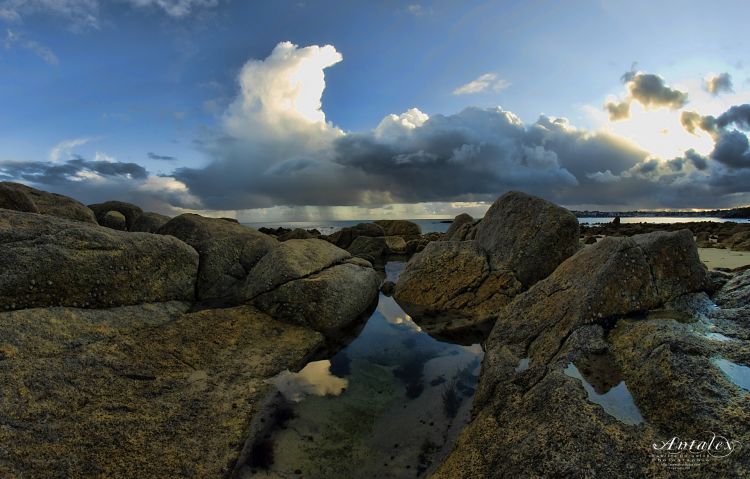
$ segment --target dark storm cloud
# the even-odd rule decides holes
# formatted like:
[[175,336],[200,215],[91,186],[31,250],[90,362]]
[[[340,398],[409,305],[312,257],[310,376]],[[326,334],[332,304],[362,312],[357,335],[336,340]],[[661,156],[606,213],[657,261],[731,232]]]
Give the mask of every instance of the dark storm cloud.
[[693,148],[685,152],[685,157],[688,161],[692,163],[695,168],[701,171],[705,171],[708,166],[708,159],[705,157],[697,153]]
[[718,138],[711,156],[715,160],[731,168],[750,168],[750,150],[747,137],[744,133],[734,130],[722,131]]
[[[546,196],[559,195],[578,185],[586,174],[606,169],[615,175],[627,170],[646,158],[647,153],[613,136],[574,129],[564,120],[543,116],[534,124],[527,126],[510,113],[499,109],[469,108],[455,115],[435,115],[416,128],[389,131],[387,135],[380,130],[342,135],[332,143],[330,149],[316,156],[292,158],[281,157],[269,163],[269,156],[259,154],[239,140],[222,138],[206,150],[215,160],[203,169],[182,168],[175,172],[175,177],[186,184],[210,208],[241,209],[284,205],[373,205],[438,201],[467,201],[490,200],[507,189],[519,189]],[[252,158],[253,152],[265,162],[262,168]]]
[[750,104],[734,105],[718,117],[708,116],[702,116],[695,112],[683,112],[681,119],[682,124],[689,132],[694,133],[700,129],[710,134],[715,139],[715,146],[713,152],[709,155],[712,159],[730,168],[750,168],[750,147],[747,135],[738,130],[750,131]]
[[76,177],[81,178],[86,174],[94,174],[106,177],[126,177],[136,179],[146,179],[147,171],[140,165],[133,163],[110,162],[104,161],[90,161],[76,155],[71,159],[63,163],[35,162],[6,162],[0,163],[0,178],[7,180],[20,179],[41,184],[57,184],[63,182],[75,181]]
[[177,158],[173,156],[161,155],[151,152],[147,153],[149,159],[163,161],[175,161],[178,159]]
[[721,93],[730,93],[734,91],[731,77],[729,73],[721,73],[721,74],[712,76],[706,79],[704,83],[704,89],[715,96],[717,96]]

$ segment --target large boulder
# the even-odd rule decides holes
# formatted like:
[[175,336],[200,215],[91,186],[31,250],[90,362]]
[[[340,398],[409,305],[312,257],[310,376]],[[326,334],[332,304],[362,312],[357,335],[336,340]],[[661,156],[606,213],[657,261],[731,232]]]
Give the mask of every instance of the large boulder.
[[537,197],[514,191],[503,195],[495,201],[477,227],[476,240],[480,248],[487,252],[491,267],[495,269],[511,269],[524,286],[528,287],[537,281],[548,276],[560,263],[578,250],[579,226],[574,214],[563,208]]
[[[528,356],[544,363],[559,349],[561,340],[580,325],[589,324],[623,316],[633,312],[653,309],[681,295],[706,289],[709,285],[707,271],[700,261],[692,235],[683,232],[646,234],[636,240],[624,237],[608,237],[582,250],[564,262],[548,277],[537,283],[530,289],[515,298],[498,316],[492,335],[511,343],[527,343],[533,339],[528,348]],[[674,254],[661,256],[660,252],[668,245],[675,250]]]
[[374,260],[380,262],[388,251],[387,239],[383,237],[375,237],[359,236],[353,241],[347,249],[353,256]]
[[292,230],[279,236],[279,241],[286,241],[292,239],[308,239],[313,238],[313,235],[308,232],[308,231],[301,228],[296,228]]
[[39,209],[26,192],[16,187],[12,184],[6,183],[0,183],[0,208],[18,211],[22,212],[39,213]]
[[192,246],[200,254],[200,264],[196,288],[197,297],[201,300],[209,300],[234,297],[236,290],[244,281],[250,270],[270,251],[277,247],[278,242],[269,236],[239,224],[221,219],[204,217],[194,214],[183,214],[172,219],[158,230],[158,234],[174,236]]
[[47,192],[35,189],[22,184],[9,182],[0,182],[0,186],[5,190],[4,197],[9,199],[10,191],[23,193],[33,204],[35,208],[31,207],[25,199],[19,199],[19,195],[14,195],[15,200],[5,202],[4,206],[0,205],[0,208],[10,209],[28,212],[37,212],[43,214],[90,223],[97,223],[93,213],[91,210],[79,202],[66,196]]
[[456,216],[447,231],[443,239],[445,241],[462,241],[468,239],[466,236],[474,224],[474,218],[465,213],[463,213]]
[[249,301],[262,294],[270,291],[288,282],[309,276],[332,266],[343,262],[351,257],[348,252],[325,241],[317,239],[310,239],[306,240],[291,240],[281,243],[266,255],[252,268],[238,292],[241,301]]
[[270,378],[287,369],[298,370],[322,343],[322,335],[307,328],[281,323],[249,306],[183,314],[188,305],[170,303],[92,311],[67,308],[37,309],[0,314],[0,349],[11,352],[0,361],[0,445],[0,477],[98,477],[119,478],[228,477],[241,453],[253,417],[262,410],[264,399],[271,391]]
[[170,221],[170,217],[152,212],[144,212],[135,221],[129,231],[136,232],[157,233],[160,228]]
[[475,315],[481,320],[498,310],[523,289],[510,271],[492,271],[486,257],[473,241],[464,242],[432,242],[426,245],[423,251],[414,256],[400,276],[396,286],[394,297],[406,312],[417,317],[437,315],[441,312],[456,310]]
[[291,323],[304,325],[330,336],[352,325],[376,300],[379,288],[380,279],[376,271],[371,267],[353,263],[344,263],[333,266],[315,274],[285,283],[273,290],[257,297],[254,301],[255,305],[275,318]]
[[[744,441],[749,431],[738,426],[722,427],[723,421],[747,424],[747,395],[743,396],[709,362],[712,354],[706,340],[700,340],[685,321],[685,314],[670,309],[689,293],[703,289],[706,273],[697,257],[691,234],[677,233],[657,233],[639,238],[609,237],[582,250],[562,263],[550,276],[536,283],[502,309],[485,345],[486,353],[475,401],[475,417],[461,435],[456,448],[433,477],[545,477],[670,477],[671,470],[653,461],[648,446],[674,437],[711,440],[695,434],[718,430]],[[688,477],[705,477],[706,471],[733,471],[737,462],[716,462]],[[643,315],[645,311],[665,307],[658,313]],[[667,245],[676,253],[664,254]],[[736,470],[747,471],[746,463]]]
[[420,226],[412,222],[405,220],[377,220],[373,222],[382,227],[385,233],[385,236],[405,236],[409,237],[422,235]]
[[109,211],[97,219],[100,225],[108,228],[120,231],[126,231],[128,230],[126,217],[121,213],[117,211]]
[[360,223],[354,226],[344,228],[328,236],[327,240],[340,248],[347,249],[356,238],[361,236],[368,237],[381,237],[386,235],[382,227],[374,223]]
[[193,248],[174,238],[142,233],[124,233],[85,223],[48,216],[0,209],[0,310],[17,309],[46,306],[82,306],[96,308],[161,301],[193,299],[199,257]]
[[[578,250],[578,225],[575,216],[568,211],[541,199],[517,192],[512,192],[499,197],[476,228],[468,215],[456,217],[460,226],[451,233],[451,241],[439,241],[430,243],[410,260],[398,282],[395,295],[396,300],[420,323],[424,316],[450,315],[474,316],[479,324],[495,314],[517,294],[553,271],[557,265]],[[477,240],[453,241],[462,235],[468,235],[470,227]],[[464,321],[456,326],[465,326]]]
[[329,336],[339,336],[367,311],[377,297],[380,279],[370,263],[357,258],[352,258],[349,253],[325,241],[317,239],[291,240],[284,242],[260,260],[248,275],[243,286],[239,291],[238,301],[251,303],[280,320],[313,328]]
[[126,228],[128,231],[132,230],[134,224],[143,213],[142,209],[136,205],[120,201],[108,201],[103,203],[87,205],[94,213],[96,218],[100,225],[111,227],[103,222],[106,222],[106,215],[112,211],[120,213],[124,216],[126,223]]

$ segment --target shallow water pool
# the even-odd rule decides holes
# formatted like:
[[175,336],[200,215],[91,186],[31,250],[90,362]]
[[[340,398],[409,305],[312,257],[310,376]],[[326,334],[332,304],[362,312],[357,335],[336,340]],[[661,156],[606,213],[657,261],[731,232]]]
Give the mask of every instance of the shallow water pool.
[[[483,357],[480,345],[464,346],[438,341],[421,330],[392,298],[380,294],[377,308],[356,339],[330,359],[311,363],[298,373],[284,372],[273,381],[285,399],[284,419],[270,435],[261,452],[265,457],[251,461],[253,468],[246,468],[244,477],[296,477],[317,478],[350,477],[407,478],[422,477],[450,451],[461,429],[467,423]],[[403,268],[403,262],[388,262],[385,267],[387,280],[395,281]]]

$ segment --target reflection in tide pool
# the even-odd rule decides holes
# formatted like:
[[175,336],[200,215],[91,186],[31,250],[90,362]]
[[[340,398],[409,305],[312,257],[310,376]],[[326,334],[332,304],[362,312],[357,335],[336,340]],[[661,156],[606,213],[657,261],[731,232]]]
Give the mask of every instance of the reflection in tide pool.
[[601,364],[607,362],[605,358],[592,361],[585,361],[585,377],[574,363],[569,363],[563,372],[568,376],[578,379],[584,387],[589,401],[599,405],[609,414],[625,424],[636,425],[645,422],[625,383],[620,378],[618,372],[612,371],[609,364]]
[[714,358],[712,361],[734,384],[743,389],[750,391],[750,367],[749,367],[735,363],[722,358]]
[[[302,401],[291,405],[291,419],[271,435],[272,459],[266,467],[247,472],[247,476],[324,478],[345,477],[412,478],[424,476],[451,449],[460,430],[467,422],[483,356],[481,346],[463,346],[437,341],[422,331],[392,298],[381,295],[378,306],[358,337],[329,361],[315,362],[312,371],[303,370],[297,375],[288,372],[283,379],[277,378],[277,384],[290,388],[291,395]],[[396,280],[404,263],[388,263],[385,270],[389,280]],[[320,379],[326,385],[320,388],[310,387],[309,380]],[[330,388],[332,379],[342,381],[333,385],[344,386],[339,390]],[[300,381],[303,391],[295,396]]]

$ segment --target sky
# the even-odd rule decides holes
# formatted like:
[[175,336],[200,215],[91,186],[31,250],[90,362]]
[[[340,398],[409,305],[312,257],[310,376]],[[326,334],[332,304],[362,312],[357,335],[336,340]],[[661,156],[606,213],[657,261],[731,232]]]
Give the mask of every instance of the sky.
[[574,209],[707,209],[750,204],[750,60],[744,32],[750,6],[744,1],[724,1],[720,6],[694,1],[527,0],[523,1],[299,1],[249,2],[237,0],[0,0],[0,181],[17,181],[92,203],[118,198],[167,215],[190,211],[256,221],[450,217],[465,211],[479,217],[496,197],[508,190],[526,191]]

